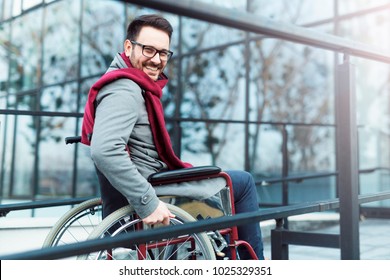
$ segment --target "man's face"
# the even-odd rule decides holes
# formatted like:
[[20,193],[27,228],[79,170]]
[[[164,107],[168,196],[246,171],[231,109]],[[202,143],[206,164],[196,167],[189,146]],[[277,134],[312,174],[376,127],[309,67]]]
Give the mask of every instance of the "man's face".
[[[143,55],[142,50],[142,46],[133,44],[127,39],[124,44],[125,54],[129,57],[133,67],[141,70],[147,74],[152,80],[156,81],[158,77],[163,71],[168,61],[162,61],[158,52],[153,58],[149,58]],[[138,37],[135,41],[139,43],[144,45],[153,47],[157,50],[169,50],[170,42],[168,34],[158,29],[152,27],[146,26],[141,29]]]

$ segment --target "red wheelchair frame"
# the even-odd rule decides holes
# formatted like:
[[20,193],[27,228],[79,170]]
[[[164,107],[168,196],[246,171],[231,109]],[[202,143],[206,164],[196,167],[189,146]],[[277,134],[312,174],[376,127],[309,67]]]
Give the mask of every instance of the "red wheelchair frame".
[[[167,184],[201,180],[222,177],[226,182],[226,184],[229,189],[230,203],[231,211],[232,215],[235,215],[234,197],[233,192],[233,187],[231,179],[229,175],[225,172],[221,171],[219,167],[213,166],[199,166],[201,167],[188,168],[177,170],[172,171],[168,171],[157,173],[151,175],[148,180],[154,186]],[[257,256],[251,245],[247,242],[239,239],[238,230],[236,226],[230,228],[220,229],[219,231],[221,235],[225,236],[225,240],[229,240],[228,245],[230,252],[230,256],[232,260],[237,260],[237,248],[242,245],[249,253],[252,259],[257,260]]]
[[[161,172],[153,174],[147,180],[155,187],[175,183],[204,180],[222,177],[226,181],[226,186],[229,190],[229,203],[230,209],[227,210],[231,215],[235,215],[235,211],[233,190],[232,181],[229,175],[218,167],[214,166],[202,166],[198,167],[194,167]],[[226,228],[218,230],[218,234],[223,237],[227,242],[227,246],[229,249],[230,257],[232,260],[236,260],[240,257],[237,255],[237,248],[241,246],[245,248],[253,259],[258,259],[257,256],[252,247],[248,242],[239,239],[237,226]],[[65,140],[66,144],[76,143],[80,142],[81,137],[77,136],[75,137],[67,137]],[[140,245],[139,259],[146,255],[146,245]],[[136,226],[136,230],[143,230],[143,223],[138,223]],[[215,251],[218,256],[224,257],[224,253]],[[179,243],[181,242],[180,238],[177,238],[173,241]],[[157,247],[161,245],[160,242],[153,245]]]

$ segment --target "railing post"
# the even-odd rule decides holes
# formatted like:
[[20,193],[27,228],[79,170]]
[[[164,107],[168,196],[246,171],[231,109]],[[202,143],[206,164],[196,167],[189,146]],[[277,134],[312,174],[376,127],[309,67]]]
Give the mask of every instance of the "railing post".
[[350,63],[348,55],[345,55],[344,62],[337,66],[335,106],[336,120],[336,161],[338,173],[338,179],[337,179],[340,204],[340,237],[341,259],[360,259],[359,236],[359,211],[358,192],[358,153],[356,115],[355,76],[355,67]]
[[274,260],[288,260],[289,258],[289,245],[284,243],[283,236],[283,234],[285,231],[283,224],[284,219],[280,218],[281,219],[276,219],[276,225],[275,229],[271,230],[271,258]]
[[[282,127],[282,140],[283,138],[282,145],[282,177],[286,179],[289,175],[289,166],[288,139],[288,132],[285,124]],[[283,206],[289,205],[289,182],[283,179],[282,184],[282,198]],[[287,216],[284,220],[283,227],[288,229],[288,219]]]

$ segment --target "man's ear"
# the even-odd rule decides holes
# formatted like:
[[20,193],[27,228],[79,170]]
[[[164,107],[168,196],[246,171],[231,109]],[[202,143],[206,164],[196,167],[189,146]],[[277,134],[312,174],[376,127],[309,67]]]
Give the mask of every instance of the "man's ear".
[[124,47],[125,55],[129,57],[130,57],[130,56],[132,49],[133,46],[131,42],[129,41],[131,40],[126,39],[124,42]]

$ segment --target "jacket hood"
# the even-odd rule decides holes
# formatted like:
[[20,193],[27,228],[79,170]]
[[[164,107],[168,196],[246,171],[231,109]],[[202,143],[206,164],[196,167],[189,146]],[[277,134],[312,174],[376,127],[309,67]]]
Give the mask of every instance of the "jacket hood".
[[120,53],[117,53],[114,58],[107,70],[107,72],[108,72],[119,69],[128,68],[128,67],[122,57]]

